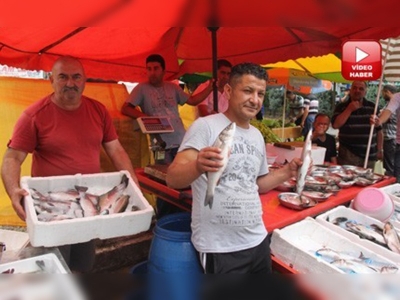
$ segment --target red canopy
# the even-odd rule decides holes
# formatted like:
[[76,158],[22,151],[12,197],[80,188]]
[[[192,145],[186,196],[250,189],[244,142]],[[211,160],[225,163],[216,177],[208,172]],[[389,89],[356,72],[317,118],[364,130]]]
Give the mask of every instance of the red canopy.
[[[248,1],[247,5],[239,5],[234,1],[220,0],[210,1],[215,4],[210,9],[208,1],[171,0],[167,1],[149,0],[122,1],[107,0],[98,4],[89,6],[81,2],[69,2],[69,7],[60,6],[57,17],[49,16],[48,12],[35,11],[35,14],[20,16],[18,20],[24,19],[32,25],[28,27],[1,27],[0,32],[0,63],[21,68],[49,71],[54,60],[61,55],[71,55],[81,59],[89,77],[107,79],[131,81],[140,81],[144,79],[144,68],[146,56],[152,53],[159,53],[165,57],[167,64],[167,76],[169,80],[185,73],[212,71],[212,60],[211,33],[204,25],[209,24],[213,7],[215,11],[214,17],[220,25],[251,25],[255,26],[280,24],[297,25],[301,23],[310,25],[331,23],[333,16],[338,21],[342,20],[343,27],[219,27],[217,34],[217,58],[225,58],[234,63],[249,61],[265,64],[294,58],[325,54],[340,51],[343,42],[350,39],[370,39],[377,40],[400,35],[400,27],[366,27],[362,20],[348,27],[351,18],[345,19],[346,13],[336,11],[322,3],[318,4],[312,0],[304,0],[300,3],[290,1],[290,11],[284,1],[273,4],[268,1],[257,1],[257,5],[251,5],[252,0]],[[362,17],[373,11],[375,17],[389,13],[382,3],[355,6],[357,1],[351,2],[346,9],[357,9],[358,15]],[[34,27],[44,20],[47,24],[62,25],[89,24],[97,27]],[[0,13],[3,23],[12,24],[6,5]],[[184,24],[192,27],[167,27],[167,26]],[[150,25],[155,27],[131,27],[131,25],[142,26]]]

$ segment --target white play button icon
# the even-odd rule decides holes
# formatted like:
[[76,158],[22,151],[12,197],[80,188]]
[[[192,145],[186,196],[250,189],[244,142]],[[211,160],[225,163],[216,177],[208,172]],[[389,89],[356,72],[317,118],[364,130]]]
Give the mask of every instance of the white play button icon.
[[356,63],[357,63],[361,61],[367,57],[370,55],[357,47],[355,48],[356,52]]

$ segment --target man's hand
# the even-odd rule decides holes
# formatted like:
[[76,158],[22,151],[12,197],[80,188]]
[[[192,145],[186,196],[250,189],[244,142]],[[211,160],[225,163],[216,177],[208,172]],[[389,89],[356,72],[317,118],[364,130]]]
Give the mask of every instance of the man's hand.
[[349,105],[348,104],[347,109],[351,111],[352,112],[356,110],[357,110],[362,107],[362,102],[360,101],[351,101]]
[[18,188],[14,190],[10,198],[11,198],[12,205],[19,218],[24,221],[26,220],[26,214],[24,209],[23,204],[24,197],[29,195],[29,193],[25,190],[21,188]]
[[196,167],[199,173],[201,174],[207,172],[215,172],[219,170],[223,165],[222,161],[224,157],[219,153],[221,153],[221,149],[217,147],[204,147],[206,148],[201,149],[198,154],[196,163]]
[[382,125],[378,116],[376,115],[371,115],[370,118],[370,124],[373,125],[373,124],[377,127],[381,126]]

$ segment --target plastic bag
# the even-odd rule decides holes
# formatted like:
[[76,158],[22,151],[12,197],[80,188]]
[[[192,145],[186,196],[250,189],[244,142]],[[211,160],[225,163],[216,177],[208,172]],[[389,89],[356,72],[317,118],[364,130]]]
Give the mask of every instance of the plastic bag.
[[375,162],[374,169],[374,173],[382,175],[385,175],[385,170],[383,166],[383,161],[381,160],[379,160]]

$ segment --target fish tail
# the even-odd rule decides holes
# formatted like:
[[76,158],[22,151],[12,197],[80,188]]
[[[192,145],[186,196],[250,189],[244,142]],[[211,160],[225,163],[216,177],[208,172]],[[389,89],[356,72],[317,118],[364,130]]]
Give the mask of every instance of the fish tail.
[[206,207],[208,204],[211,210],[213,202],[214,195],[210,193],[207,193],[206,196],[204,204]]

